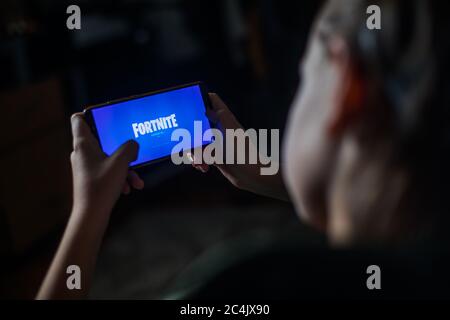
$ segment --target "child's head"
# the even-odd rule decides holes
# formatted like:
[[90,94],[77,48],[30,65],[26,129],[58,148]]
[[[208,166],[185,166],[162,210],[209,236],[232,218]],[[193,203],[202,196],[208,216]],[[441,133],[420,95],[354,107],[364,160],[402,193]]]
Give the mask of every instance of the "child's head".
[[[310,37],[307,53],[301,63],[301,83],[288,120],[288,129],[284,152],[286,163],[285,178],[295,205],[303,218],[327,230],[333,241],[344,243],[359,240],[384,240],[402,236],[420,226],[424,228],[434,222],[440,210],[448,207],[442,197],[449,176],[448,147],[450,138],[448,125],[449,89],[447,78],[448,28],[445,24],[446,9],[439,8],[438,1],[395,1],[335,0],[327,3],[316,21]],[[381,10],[381,30],[369,30],[366,24],[369,15],[366,11],[369,6],[376,4]]]

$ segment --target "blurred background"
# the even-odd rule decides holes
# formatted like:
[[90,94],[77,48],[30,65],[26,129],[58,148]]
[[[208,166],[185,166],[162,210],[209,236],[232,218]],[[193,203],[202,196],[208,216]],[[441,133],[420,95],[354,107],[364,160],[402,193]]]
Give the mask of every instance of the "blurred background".
[[[1,0],[0,5],[0,145],[0,167],[2,171],[0,186],[0,222],[1,298],[33,298],[57,245],[71,209],[71,178],[69,156],[71,151],[70,114],[82,110],[86,106],[153,90],[199,80],[205,81],[210,90],[218,93],[245,127],[283,129],[288,110],[299,81],[298,66],[314,16],[322,1],[228,0],[125,0],[105,1]],[[92,298],[158,298],[195,259],[230,239],[252,235],[264,240],[282,234],[295,233],[319,241],[323,240],[299,223],[290,205],[236,190],[215,169],[204,175],[189,167],[178,167],[167,162],[145,168],[140,172],[146,181],[145,191],[122,197],[116,208],[99,258],[92,294]],[[66,7],[76,3],[81,9],[81,30],[67,30],[66,25]]]

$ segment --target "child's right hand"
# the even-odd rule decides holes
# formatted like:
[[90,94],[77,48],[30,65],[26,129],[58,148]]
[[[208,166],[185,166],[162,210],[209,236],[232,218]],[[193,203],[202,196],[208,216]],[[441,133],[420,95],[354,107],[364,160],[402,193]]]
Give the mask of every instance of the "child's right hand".
[[[289,199],[280,174],[273,176],[261,176],[260,172],[261,164],[214,164],[228,181],[229,180],[234,186],[240,189],[275,198],[285,200]],[[209,93],[210,100],[212,106],[212,110],[207,111],[207,115],[210,121],[215,124],[225,137],[226,129],[244,129],[234,115],[217,94],[213,93]],[[209,165],[205,164],[195,164],[194,154],[189,155],[192,162],[192,166],[205,174],[209,169]],[[257,152],[255,147],[250,142],[246,142],[246,153],[250,152],[250,148],[254,148],[251,152]]]

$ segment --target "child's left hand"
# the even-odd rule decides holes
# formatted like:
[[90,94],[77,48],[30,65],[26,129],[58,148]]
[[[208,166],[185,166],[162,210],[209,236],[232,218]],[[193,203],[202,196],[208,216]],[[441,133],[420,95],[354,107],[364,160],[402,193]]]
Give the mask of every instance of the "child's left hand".
[[105,212],[107,215],[111,211],[121,192],[128,194],[132,188],[137,189],[143,189],[144,183],[134,171],[129,171],[128,164],[136,159],[139,145],[134,141],[129,141],[122,145],[114,154],[109,157],[104,154],[101,149],[97,140],[92,133],[89,127],[85,121],[82,113],[78,113],[73,115],[71,119],[73,138],[73,151],[71,155],[71,159],[73,179],[74,208],[86,209]]

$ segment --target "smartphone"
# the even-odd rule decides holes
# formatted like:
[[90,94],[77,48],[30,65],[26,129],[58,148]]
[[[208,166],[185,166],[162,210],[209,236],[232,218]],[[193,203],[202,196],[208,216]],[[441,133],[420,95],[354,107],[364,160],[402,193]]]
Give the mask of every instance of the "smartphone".
[[[136,160],[129,165],[132,169],[170,158],[174,145],[178,145],[178,141],[172,141],[171,136],[173,131],[179,128],[187,129],[194,138],[194,121],[201,121],[202,134],[213,126],[206,115],[206,111],[210,106],[207,89],[201,81],[167,89],[151,92],[88,107],[84,111],[85,117],[105,154],[110,156],[124,143],[130,140],[135,140],[139,145],[139,152]],[[212,142],[195,139],[192,139],[191,148],[203,147]]]

